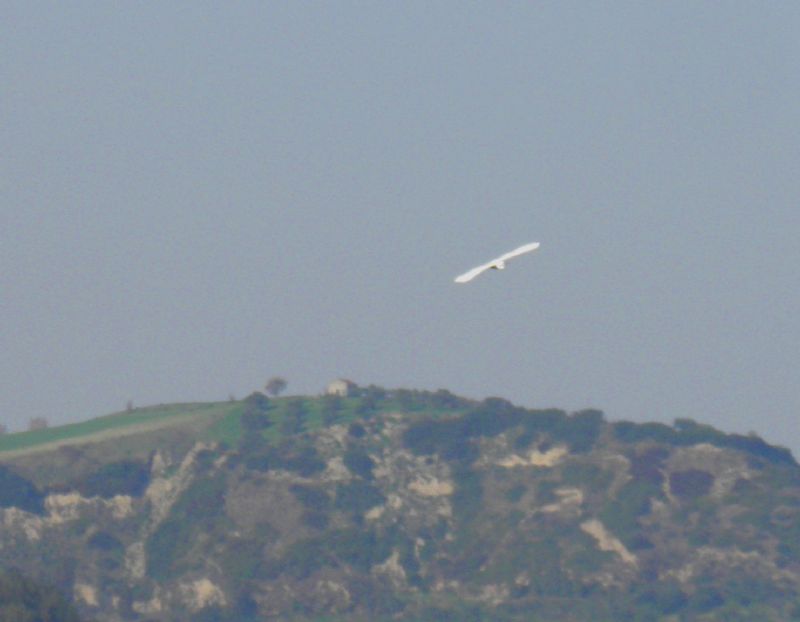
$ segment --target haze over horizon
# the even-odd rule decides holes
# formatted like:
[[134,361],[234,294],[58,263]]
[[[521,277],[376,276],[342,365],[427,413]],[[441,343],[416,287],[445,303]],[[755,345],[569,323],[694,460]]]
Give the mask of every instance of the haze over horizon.
[[[634,3],[498,5],[443,3],[286,5],[193,3],[125,4],[10,2],[0,22],[0,135],[4,148],[0,160],[0,423],[21,430],[35,416],[56,425],[121,410],[130,398],[136,405],[242,397],[276,374],[289,379],[289,393],[317,392],[335,376],[391,387],[442,388],[471,397],[498,395],[530,407],[601,408],[610,420],[667,421],[687,416],[731,432],[754,432],[799,454],[800,368],[795,361],[800,343],[800,148],[799,5],[754,3],[639,5]],[[451,281],[460,272],[532,239],[543,244],[536,254],[460,287]]]

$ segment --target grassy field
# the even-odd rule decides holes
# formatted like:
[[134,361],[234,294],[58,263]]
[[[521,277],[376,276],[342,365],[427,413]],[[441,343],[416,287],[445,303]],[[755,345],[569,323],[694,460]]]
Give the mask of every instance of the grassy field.
[[[197,440],[222,442],[235,447],[243,433],[241,418],[245,408],[243,400],[206,403],[183,403],[145,407],[95,418],[82,422],[32,431],[21,432],[0,436],[0,457],[54,449],[60,446],[101,441],[150,432],[170,426],[194,425]],[[279,440],[284,434],[283,424],[292,408],[297,409],[300,401],[302,413],[302,430],[311,431],[324,426],[325,399],[317,396],[291,396],[271,399],[266,413],[272,424],[261,433],[270,443]],[[369,417],[379,412],[404,412],[411,417],[415,414],[390,397],[379,400],[367,411],[361,398],[342,398],[334,417],[328,421],[344,424]],[[428,416],[442,416],[458,414],[459,409],[440,409],[428,407],[419,410]]]
[[223,418],[239,409],[239,404],[235,402],[218,402],[212,403],[177,404],[161,405],[136,409],[130,412],[117,413],[78,423],[31,431],[8,434],[0,437],[0,455],[4,453],[36,448],[43,445],[66,444],[73,442],[88,442],[96,437],[103,438],[112,435],[124,435],[128,431],[133,434],[143,429],[153,429],[163,426],[178,425],[184,422],[194,421],[198,418]]

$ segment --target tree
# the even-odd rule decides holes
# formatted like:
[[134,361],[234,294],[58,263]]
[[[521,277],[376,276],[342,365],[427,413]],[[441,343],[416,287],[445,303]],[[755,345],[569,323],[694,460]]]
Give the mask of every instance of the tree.
[[273,424],[268,413],[270,406],[269,399],[263,394],[259,392],[255,392],[244,399],[244,407],[241,419],[242,426],[245,430],[252,431],[261,430]]
[[4,424],[0,424],[0,435],[2,435],[6,434],[8,430],[6,426]]
[[35,417],[30,419],[28,427],[30,431],[46,429],[48,426],[48,422],[46,418],[42,417]]
[[281,377],[276,376],[269,379],[266,384],[265,387],[266,392],[271,396],[276,397],[285,390],[288,384],[286,380]]

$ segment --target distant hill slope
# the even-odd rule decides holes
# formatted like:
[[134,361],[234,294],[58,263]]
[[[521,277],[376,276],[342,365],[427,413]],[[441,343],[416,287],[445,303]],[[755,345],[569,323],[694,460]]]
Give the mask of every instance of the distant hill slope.
[[144,432],[177,425],[194,424],[203,419],[218,419],[235,411],[237,405],[229,403],[200,403],[164,405],[135,409],[128,412],[114,414],[78,423],[0,436],[0,459],[11,456],[51,450],[66,446],[81,444],[140,434]]
[[495,397],[477,403],[448,393],[369,388],[352,398],[292,397],[271,400],[257,393],[240,402],[166,406],[120,414],[31,436],[11,435],[0,448],[0,563],[70,593],[87,619],[205,621],[306,620],[679,621],[800,620],[800,470],[791,453],[753,436],[729,435],[687,419],[667,424],[608,423],[599,411],[529,410]]

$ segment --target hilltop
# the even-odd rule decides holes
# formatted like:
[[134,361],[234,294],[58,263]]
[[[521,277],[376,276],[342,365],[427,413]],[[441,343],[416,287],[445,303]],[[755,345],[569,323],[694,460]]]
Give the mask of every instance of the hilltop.
[[369,387],[350,397],[269,397],[256,393],[241,401],[161,406],[112,415],[73,425],[0,438],[0,564],[71,595],[85,619],[206,621],[293,620],[552,620],[581,621],[800,620],[800,469],[791,453],[753,436],[727,434],[686,418],[672,424],[609,422],[601,411],[528,410],[499,398],[470,400],[448,393]]

